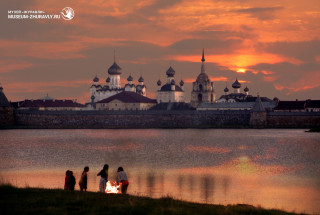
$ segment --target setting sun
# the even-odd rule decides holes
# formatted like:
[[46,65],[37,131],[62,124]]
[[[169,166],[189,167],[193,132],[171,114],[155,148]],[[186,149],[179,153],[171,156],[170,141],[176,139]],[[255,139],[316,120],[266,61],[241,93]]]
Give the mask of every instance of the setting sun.
[[237,72],[240,73],[245,73],[246,71],[246,69],[238,69]]

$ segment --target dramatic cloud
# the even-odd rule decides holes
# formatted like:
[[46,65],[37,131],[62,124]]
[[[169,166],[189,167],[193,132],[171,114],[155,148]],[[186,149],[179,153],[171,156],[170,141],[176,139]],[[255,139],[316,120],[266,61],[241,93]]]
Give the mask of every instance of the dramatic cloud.
[[252,17],[256,17],[259,19],[263,20],[272,19],[274,18],[274,14],[276,11],[284,9],[283,7],[253,7],[255,8],[250,8],[240,9],[232,11],[233,12],[248,14],[252,16]]
[[[304,1],[296,0],[289,1],[281,0],[260,1],[250,0],[204,0],[199,2],[191,0],[175,0],[171,1],[151,0],[72,0],[62,1],[50,0],[46,1],[36,0],[25,1],[5,0],[0,7],[3,14],[0,23],[4,30],[0,34],[0,82],[10,100],[21,100],[27,98],[39,98],[48,92],[54,97],[77,98],[83,102],[91,100],[87,97],[92,78],[98,74],[100,82],[104,86],[108,68],[113,62],[113,53],[116,49],[116,59],[123,70],[122,79],[124,84],[130,73],[136,81],[142,74],[147,86],[147,95],[153,97],[157,89],[156,80],[166,81],[165,71],[171,66],[176,70],[176,78],[185,80],[186,97],[189,101],[192,88],[192,83],[200,72],[201,50],[205,48],[207,73],[215,83],[216,98],[221,95],[226,84],[230,86],[236,78],[247,83],[251,94],[260,94],[272,98],[276,96],[282,100],[293,99],[319,99],[320,45],[320,6],[317,0]],[[7,18],[7,10],[42,10],[48,13],[58,13],[67,5],[75,10],[75,18],[69,21],[59,20],[11,20]]]

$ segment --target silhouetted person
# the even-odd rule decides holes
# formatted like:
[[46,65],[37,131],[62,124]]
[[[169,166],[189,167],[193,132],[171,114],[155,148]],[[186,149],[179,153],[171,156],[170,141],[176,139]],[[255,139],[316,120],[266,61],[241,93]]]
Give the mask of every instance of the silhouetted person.
[[68,170],[67,169],[65,179],[64,190],[69,190],[70,188],[70,172],[72,171]]
[[69,185],[69,190],[74,190],[76,182],[76,180],[74,176],[72,171],[70,171],[70,175],[69,178],[70,176],[69,180],[70,184]]
[[99,191],[104,193],[106,189],[106,185],[108,180],[108,168],[109,168],[108,164],[105,164],[103,168],[97,175],[97,176],[101,176],[100,178],[99,187]]
[[119,167],[117,173],[117,184],[120,185],[120,189],[122,194],[126,194],[127,193],[127,189],[129,184],[127,176],[122,167]]
[[80,190],[83,191],[83,190],[86,191],[87,189],[87,173],[89,172],[89,168],[90,167],[86,166],[83,171],[79,182]]

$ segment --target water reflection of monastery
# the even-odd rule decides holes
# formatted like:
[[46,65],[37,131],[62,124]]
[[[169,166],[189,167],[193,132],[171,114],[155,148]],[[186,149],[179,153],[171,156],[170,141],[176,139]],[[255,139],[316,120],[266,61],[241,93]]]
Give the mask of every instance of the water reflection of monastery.
[[[34,100],[27,100],[11,103],[15,108],[22,109],[53,110],[197,110],[201,111],[208,110],[251,110],[256,107],[261,110],[274,111],[303,112],[320,112],[320,100],[294,101],[279,101],[276,97],[272,100],[266,97],[254,96],[250,95],[248,85],[243,89],[241,83],[236,79],[232,85],[232,90],[226,86],[224,90],[224,95],[216,99],[215,92],[216,90],[214,84],[206,73],[204,49],[202,53],[200,73],[192,84],[191,100],[189,104],[185,100],[186,91],[185,93],[184,80],[175,80],[175,70],[170,66],[166,72],[167,79],[163,82],[159,79],[156,83],[158,87],[155,100],[148,97],[147,87],[142,76],[135,82],[131,74],[127,77],[127,82],[122,88],[121,81],[122,68],[117,64],[115,58],[113,64],[107,69],[107,75],[103,81],[96,76],[93,78],[93,82],[90,88],[90,95],[89,102],[84,105],[79,103],[75,100],[60,100],[52,98],[48,96]],[[5,98],[1,88],[2,97]]]

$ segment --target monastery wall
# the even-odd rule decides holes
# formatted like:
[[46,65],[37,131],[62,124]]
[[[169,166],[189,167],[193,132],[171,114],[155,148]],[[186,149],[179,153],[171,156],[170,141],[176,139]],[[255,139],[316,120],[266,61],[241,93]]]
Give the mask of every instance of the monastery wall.
[[263,112],[262,116],[257,116],[247,111],[43,111],[19,110],[15,112],[16,125],[21,127],[40,128],[308,128],[320,126],[320,113],[279,113],[273,112],[267,113]]
[[268,113],[267,114],[267,127],[276,128],[305,128],[320,127],[320,112],[270,112]]
[[14,124],[14,119],[13,108],[11,107],[0,107],[0,128],[11,126],[15,125]]
[[250,118],[250,112],[246,111],[229,111],[227,115],[226,112],[202,111],[201,112],[195,111],[24,111],[20,110],[15,113],[17,126],[22,126],[36,128],[213,128],[244,128],[248,127]]

